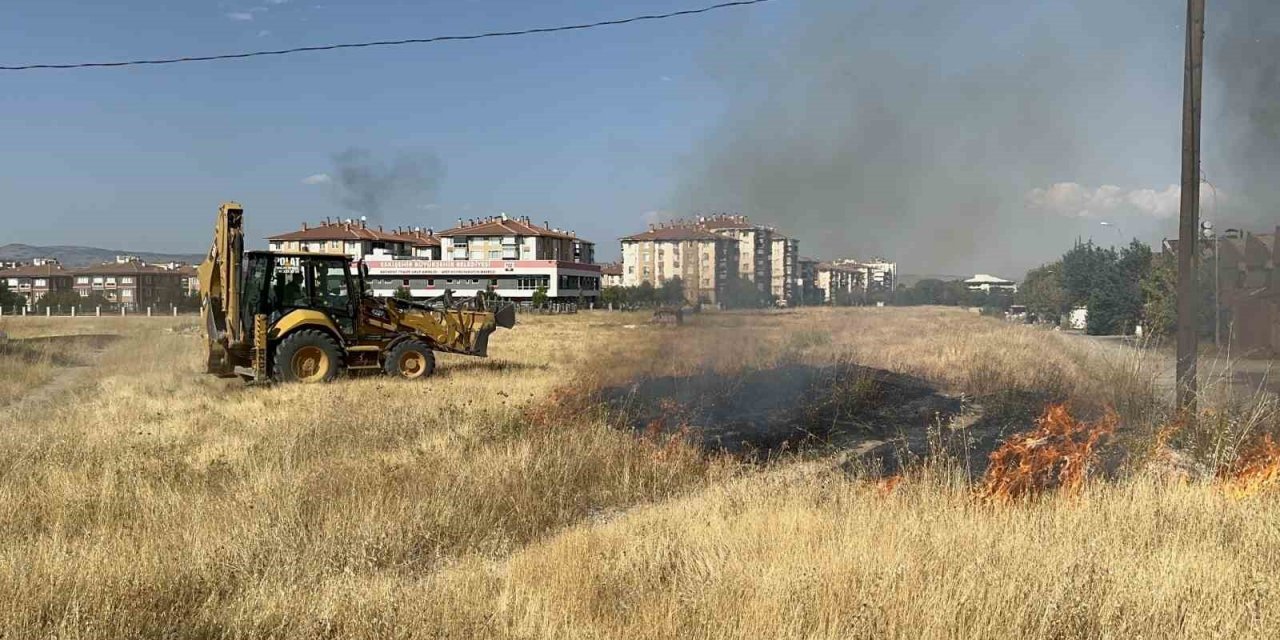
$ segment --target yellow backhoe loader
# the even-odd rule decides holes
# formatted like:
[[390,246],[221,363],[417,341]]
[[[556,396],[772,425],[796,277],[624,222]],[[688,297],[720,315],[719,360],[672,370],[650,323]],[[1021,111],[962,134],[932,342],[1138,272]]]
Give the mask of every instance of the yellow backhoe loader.
[[482,296],[456,304],[447,293],[435,301],[419,302],[374,297],[365,292],[365,267],[346,256],[314,253],[243,251],[243,206],[230,201],[219,208],[213,243],[198,272],[202,302],[201,314],[207,333],[207,372],[226,377],[239,376],[253,382],[328,382],[344,371],[378,370],[393,376],[410,379],[425,378],[435,372],[435,351],[486,357],[489,337],[498,327],[511,328],[515,322],[514,305],[488,301]]

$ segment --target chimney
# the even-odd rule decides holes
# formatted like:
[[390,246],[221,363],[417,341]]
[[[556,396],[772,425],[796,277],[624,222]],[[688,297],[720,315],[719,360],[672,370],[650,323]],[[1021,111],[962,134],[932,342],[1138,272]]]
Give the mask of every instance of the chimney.
[[655,224],[651,223],[648,226],[650,232],[655,231]]
[[458,227],[462,227],[463,225],[463,218],[459,217],[457,220],[457,225]]
[[304,231],[308,230],[308,223],[305,221],[303,221],[302,226],[302,230]]
[[543,227],[549,229],[550,227],[549,222],[545,220],[544,219]]

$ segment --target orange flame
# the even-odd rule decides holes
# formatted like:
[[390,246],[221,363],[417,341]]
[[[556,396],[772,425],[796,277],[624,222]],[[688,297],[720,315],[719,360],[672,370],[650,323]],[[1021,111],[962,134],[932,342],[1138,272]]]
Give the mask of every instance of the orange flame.
[[1112,413],[1092,424],[1076,420],[1064,405],[1049,405],[1033,430],[1010,437],[990,457],[990,462],[978,494],[985,500],[1008,501],[1022,499],[1053,488],[1073,493],[1081,487],[1086,477],[1098,443],[1115,430],[1117,419]]
[[900,474],[896,474],[887,477],[881,478],[876,481],[876,486],[882,496],[886,496],[893,493],[897,487],[902,481],[904,477]]
[[1234,465],[1219,476],[1228,492],[1235,497],[1244,498],[1280,485],[1280,445],[1268,433],[1242,454]]

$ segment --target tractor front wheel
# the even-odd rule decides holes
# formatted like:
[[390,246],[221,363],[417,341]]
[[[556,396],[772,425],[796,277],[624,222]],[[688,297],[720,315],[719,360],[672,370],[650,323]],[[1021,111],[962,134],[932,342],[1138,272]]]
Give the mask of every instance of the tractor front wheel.
[[436,365],[434,353],[426,344],[418,340],[406,340],[394,346],[388,353],[384,365],[384,370],[388,375],[405,379],[419,379],[428,377],[433,374]]
[[332,381],[336,377],[342,361],[342,356],[337,342],[325,332],[304,328],[289,335],[276,347],[274,359],[274,376],[277,381],[312,383]]

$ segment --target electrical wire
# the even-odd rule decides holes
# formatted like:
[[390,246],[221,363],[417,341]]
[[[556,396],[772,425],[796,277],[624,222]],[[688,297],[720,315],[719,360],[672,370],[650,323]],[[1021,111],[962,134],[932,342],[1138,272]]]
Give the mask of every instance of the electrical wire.
[[121,61],[56,64],[31,64],[11,66],[0,66],[0,71],[16,71],[120,67],[214,61],[270,56],[280,56],[300,53],[348,49],[426,44],[450,41],[462,41],[582,30],[688,16],[736,7],[760,4],[773,0],[735,0],[699,8],[588,23],[526,29],[511,31],[499,31],[465,35],[447,35],[423,38],[349,43],[213,55]]

